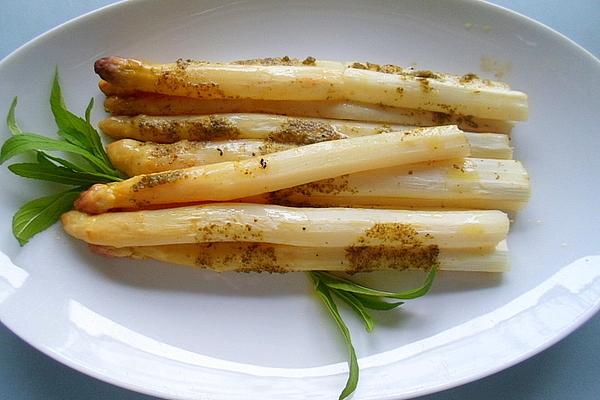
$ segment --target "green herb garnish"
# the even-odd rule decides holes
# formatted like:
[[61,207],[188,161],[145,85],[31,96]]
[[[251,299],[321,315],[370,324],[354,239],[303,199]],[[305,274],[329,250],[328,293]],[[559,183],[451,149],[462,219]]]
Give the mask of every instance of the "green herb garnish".
[[[15,96],[7,116],[7,127],[12,136],[7,139],[0,150],[0,164],[18,155],[34,152],[35,161],[13,164],[8,166],[9,170],[19,176],[58,183],[72,187],[64,191],[27,202],[14,214],[12,223],[13,233],[21,245],[26,244],[30,238],[54,224],[62,214],[73,208],[73,203],[82,191],[97,183],[105,183],[122,180],[120,174],[112,165],[105,151],[98,133],[89,120],[94,103],[92,97],[85,110],[85,119],[79,117],[67,110],[61,92],[57,71],[54,78],[50,99],[50,105],[58,130],[58,139],[22,131],[16,122],[15,111],[17,100]],[[339,312],[334,297],[339,298],[351,308],[362,320],[368,333],[374,329],[374,320],[368,310],[391,310],[403,304],[397,300],[413,299],[425,295],[431,288],[437,269],[434,265],[430,270],[422,286],[413,290],[390,292],[373,289],[328,272],[308,272],[313,281],[315,291],[324,304],[336,323],[342,335],[348,351],[349,374],[346,384],[339,397],[340,400],[348,397],[356,390],[359,377],[359,365],[350,332]],[[74,160],[60,158],[47,152],[59,152],[69,154]]]
[[356,353],[352,343],[351,335],[339,312],[333,294],[345,302],[362,320],[367,331],[371,332],[374,328],[374,321],[368,310],[391,310],[403,304],[403,302],[390,302],[385,299],[412,299],[423,296],[431,289],[438,268],[434,265],[429,271],[423,285],[416,289],[397,292],[389,292],[369,288],[342,277],[326,272],[308,272],[313,281],[316,292],[325,305],[332,316],[341,332],[347,347],[349,356],[349,375],[345,386],[339,397],[340,400],[345,399],[353,393],[357,386],[359,375],[359,368]]
[[[17,98],[13,100],[7,116],[8,129],[12,136],[4,143],[0,151],[0,164],[18,155],[34,152],[35,157],[34,161],[9,165],[8,169],[15,174],[23,177],[54,182],[73,187],[61,192],[27,202],[15,213],[12,223],[13,233],[21,245],[27,243],[30,238],[54,224],[59,218],[61,214],[71,209],[74,201],[80,193],[96,183],[104,183],[122,180],[120,175],[110,162],[104,149],[99,135],[90,122],[90,115],[93,104],[92,98],[85,111],[85,119],[80,118],[66,109],[60,88],[58,72],[56,72],[54,78],[50,99],[50,105],[58,130],[58,139],[23,131],[16,123],[15,113]],[[59,152],[69,154],[77,159],[73,161],[49,154],[49,152]]]

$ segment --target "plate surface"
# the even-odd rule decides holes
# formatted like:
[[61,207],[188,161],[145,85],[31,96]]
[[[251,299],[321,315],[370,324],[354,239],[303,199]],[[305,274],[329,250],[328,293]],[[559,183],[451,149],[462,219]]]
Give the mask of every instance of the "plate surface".
[[[226,59],[278,55],[340,59],[364,59],[460,73],[473,71],[492,78],[493,74],[480,69],[492,63],[511,85],[530,94],[531,119],[515,128],[513,140],[518,155],[532,175],[533,195],[530,205],[516,217],[509,239],[513,269],[501,278],[484,274],[442,274],[431,294],[393,315],[381,315],[376,332],[367,335],[355,319],[347,317],[361,361],[362,377],[354,398],[404,398],[453,386],[494,372],[538,352],[573,330],[598,309],[600,288],[598,248],[600,214],[593,200],[599,193],[595,171],[600,170],[600,161],[594,151],[600,147],[594,112],[600,105],[593,89],[599,87],[599,62],[563,37],[531,21],[486,4],[466,2],[288,2],[250,1],[242,2],[178,1],[174,2],[130,2],[106,8],[62,26],[29,43],[0,63],[1,110],[7,110],[12,94],[19,96],[18,116],[24,129],[52,134],[54,127],[46,104],[54,64],[60,68],[67,104],[81,112],[92,94],[101,102],[92,68],[94,59],[111,53],[166,62],[177,58]],[[0,317],[7,326],[42,351],[86,373],[128,388],[169,398],[332,398],[345,383],[345,353],[334,326],[311,293],[310,285],[302,273],[282,276],[218,274],[145,262],[107,260],[90,254],[84,246],[67,238],[57,225],[20,249],[10,234],[10,216],[19,205],[48,188],[12,176],[2,167],[0,202],[0,251]],[[416,277],[406,274],[377,274],[363,278],[395,288]],[[104,115],[97,106],[95,121]]]

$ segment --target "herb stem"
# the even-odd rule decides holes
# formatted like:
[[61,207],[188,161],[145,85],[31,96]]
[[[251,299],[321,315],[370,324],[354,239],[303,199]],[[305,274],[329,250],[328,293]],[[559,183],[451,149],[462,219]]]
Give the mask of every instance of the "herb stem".
[[349,367],[349,373],[346,385],[339,396],[340,400],[344,399],[351,395],[357,387],[359,376],[359,368],[356,353],[352,343],[352,339],[348,328],[341,316],[334,300],[334,295],[346,302],[350,307],[362,320],[368,332],[374,330],[374,322],[367,309],[382,310],[382,311],[391,310],[404,303],[402,302],[389,302],[384,299],[412,299],[423,296],[431,289],[437,270],[437,264],[430,268],[423,284],[415,289],[396,292],[388,292],[370,288],[334,274],[318,271],[307,272],[314,284],[315,291],[324,304],[336,323],[344,339],[349,355],[348,363]]
[[349,356],[349,373],[346,384],[344,388],[339,396],[339,400],[343,400],[352,394],[355,390],[357,386],[359,377],[359,368],[356,353],[352,343],[351,333],[343,320],[331,295],[330,289],[314,274],[311,273],[310,275],[315,285],[315,290],[317,294],[323,302],[336,323],[344,339]]

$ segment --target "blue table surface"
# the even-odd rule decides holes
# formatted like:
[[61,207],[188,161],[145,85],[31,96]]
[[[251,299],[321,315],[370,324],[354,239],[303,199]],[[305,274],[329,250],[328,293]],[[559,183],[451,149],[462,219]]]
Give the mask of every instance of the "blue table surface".
[[[578,330],[551,348],[518,365],[475,382],[421,398],[423,400],[482,399],[490,400],[501,399],[600,399],[600,315],[597,315]],[[32,348],[0,323],[0,399],[28,400],[79,399],[93,400],[106,399],[146,400],[155,398],[129,391],[94,379],[62,365]],[[19,2],[12,0],[0,0],[0,58],[4,57],[24,43],[51,28],[72,18],[113,2],[109,0],[57,0],[50,2],[35,0]],[[597,57],[600,57],[600,0],[579,0],[567,2],[562,0],[497,0],[493,3],[507,7],[544,23],[577,42]]]

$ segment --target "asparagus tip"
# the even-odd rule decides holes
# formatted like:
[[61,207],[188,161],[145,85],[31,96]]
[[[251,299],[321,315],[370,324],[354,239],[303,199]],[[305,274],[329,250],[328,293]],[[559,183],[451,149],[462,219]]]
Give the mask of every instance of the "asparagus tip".
[[75,209],[89,214],[99,214],[106,211],[106,208],[103,203],[107,196],[110,197],[110,193],[105,190],[105,184],[95,184],[87,190],[81,193],[74,203]]
[[95,73],[99,75],[103,79],[110,82],[112,77],[124,60],[123,58],[115,56],[109,56],[98,59],[94,64],[94,69]]

